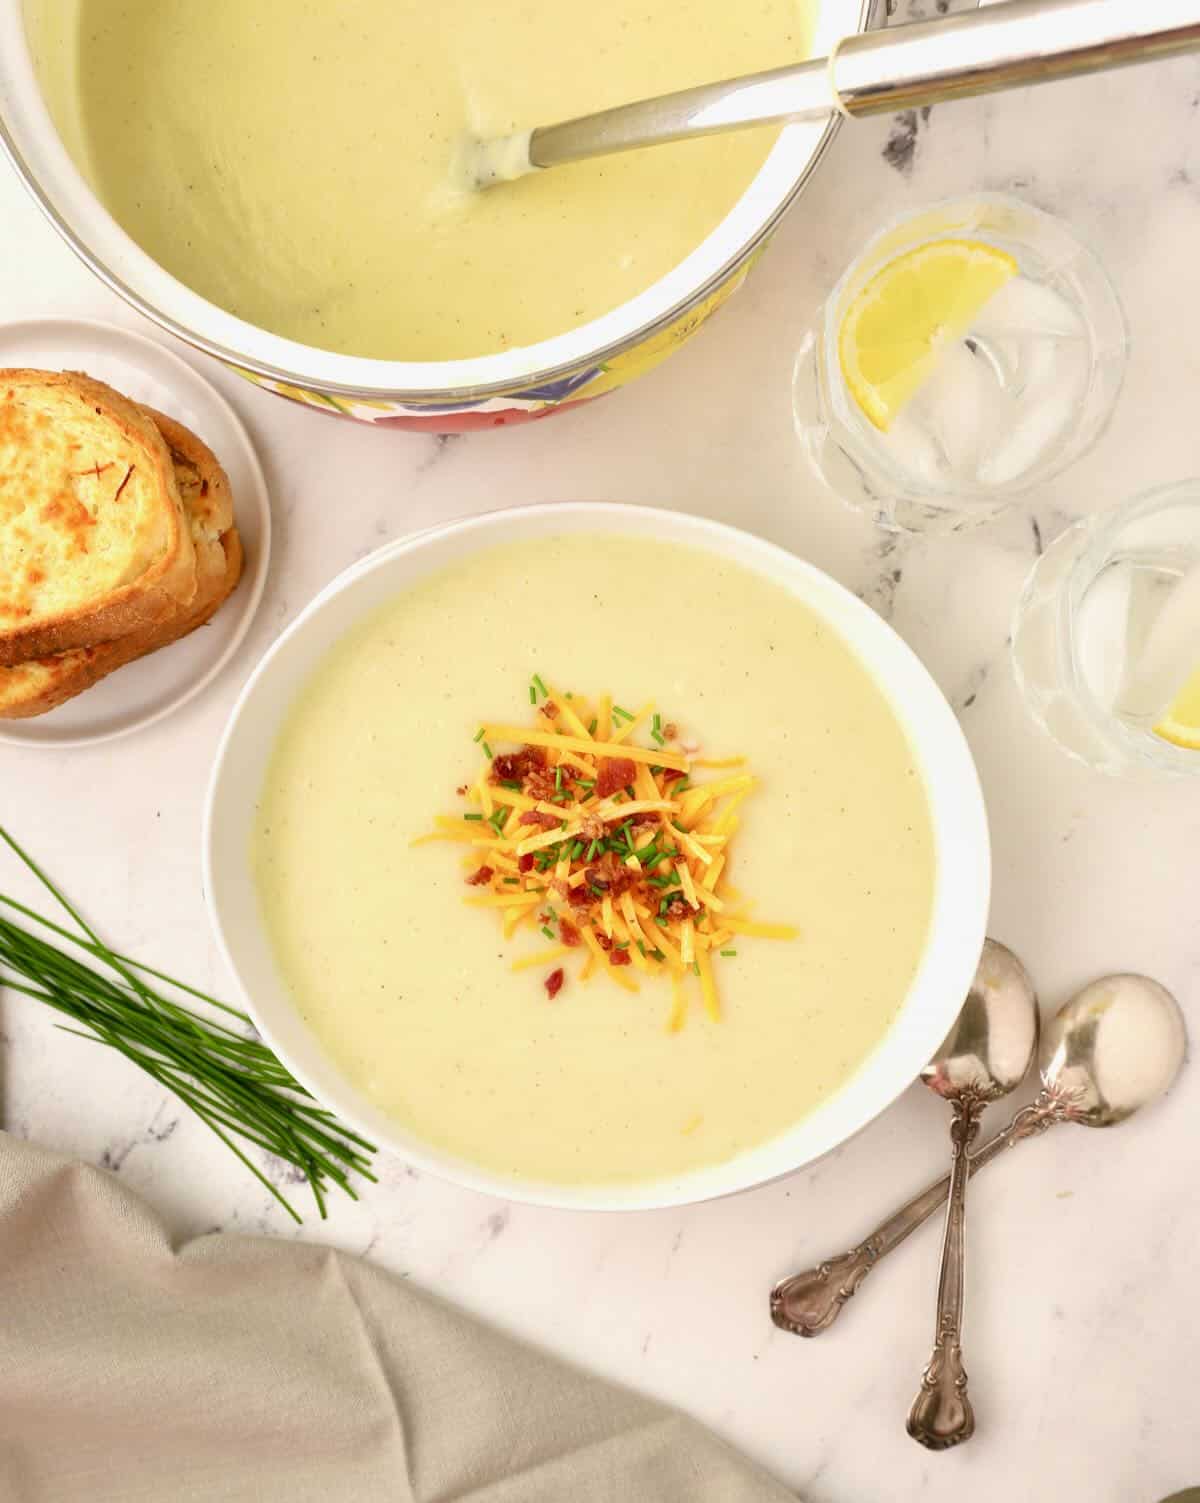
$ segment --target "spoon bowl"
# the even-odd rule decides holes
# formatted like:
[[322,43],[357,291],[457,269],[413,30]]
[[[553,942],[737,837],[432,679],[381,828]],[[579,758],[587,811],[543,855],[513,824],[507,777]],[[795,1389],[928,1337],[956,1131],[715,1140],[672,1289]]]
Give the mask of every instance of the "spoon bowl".
[[1039,1018],[1034,987],[1022,963],[1004,946],[988,938],[970,991],[958,1016],[936,1054],[920,1073],[921,1082],[949,1102],[968,1095],[981,1107],[1009,1094],[1025,1079],[1038,1046]]
[[1092,982],[1064,1005],[1046,1027],[1041,1054],[1041,1072],[1046,1093],[1056,1098],[1066,1119],[1090,1127],[1110,1127],[1120,1123],[1165,1092],[1174,1081],[1186,1055],[1186,1029],[1179,1003],[1162,985],[1143,975],[1120,973]]

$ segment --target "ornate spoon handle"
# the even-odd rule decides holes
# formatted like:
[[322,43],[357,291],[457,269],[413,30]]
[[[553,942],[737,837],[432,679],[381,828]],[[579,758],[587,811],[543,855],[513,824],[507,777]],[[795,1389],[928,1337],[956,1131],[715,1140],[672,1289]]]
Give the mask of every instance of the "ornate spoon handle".
[[966,1193],[970,1173],[968,1151],[979,1129],[979,1119],[985,1103],[965,1095],[953,1101],[954,1116],[951,1128],[953,1157],[939,1280],[934,1346],[917,1395],[910,1410],[906,1428],[912,1438],[930,1450],[944,1450],[968,1440],[975,1431],[975,1416],[967,1394],[967,1375],[962,1361],[961,1338],[964,1293]]
[[[876,1264],[940,1209],[949,1194],[949,1174],[928,1187],[883,1222],[864,1241],[843,1254],[777,1283],[770,1296],[771,1318],[777,1326],[793,1334],[812,1338],[830,1327]],[[968,1172],[972,1175],[1016,1143],[1066,1119],[1068,1111],[1062,1099],[1044,1090],[1034,1103],[1017,1113],[1008,1126],[968,1158]]]

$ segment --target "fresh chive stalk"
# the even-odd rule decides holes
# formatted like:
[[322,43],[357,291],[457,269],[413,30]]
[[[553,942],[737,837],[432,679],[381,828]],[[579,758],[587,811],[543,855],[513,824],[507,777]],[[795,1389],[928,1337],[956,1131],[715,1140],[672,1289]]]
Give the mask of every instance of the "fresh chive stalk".
[[[112,1047],[173,1093],[203,1121],[298,1223],[302,1217],[234,1139],[288,1162],[306,1179],[321,1217],[326,1217],[325,1195],[330,1182],[357,1200],[351,1174],[375,1182],[370,1163],[376,1146],[344,1126],[316,1101],[254,1034],[251,1020],[243,1013],[148,966],[112,951],[32,858],[1,826],[0,837],[76,926],[74,932],[11,897],[0,894],[0,904],[70,944],[70,951],[8,918],[0,917],[0,987],[45,1003],[79,1025],[63,1030]],[[224,1015],[224,1022],[171,999],[164,987],[191,997]]]

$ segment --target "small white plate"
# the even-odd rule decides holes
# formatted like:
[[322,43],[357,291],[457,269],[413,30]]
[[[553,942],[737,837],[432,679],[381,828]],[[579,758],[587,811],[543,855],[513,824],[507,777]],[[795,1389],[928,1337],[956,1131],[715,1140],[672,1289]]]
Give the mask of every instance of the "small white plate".
[[83,371],[135,400],[158,408],[194,431],[212,449],[228,473],[233,491],[235,515],[247,556],[242,582],[209,624],[179,641],[115,671],[95,686],[48,714],[23,721],[0,721],[0,741],[24,745],[75,747],[114,739],[155,723],[193,698],[214,679],[242,642],[262,597],[269,557],[271,525],[268,492],[261,467],[244,425],[224,397],[186,361],[153,340],[116,326],[85,320],[43,318],[0,325],[0,367]]

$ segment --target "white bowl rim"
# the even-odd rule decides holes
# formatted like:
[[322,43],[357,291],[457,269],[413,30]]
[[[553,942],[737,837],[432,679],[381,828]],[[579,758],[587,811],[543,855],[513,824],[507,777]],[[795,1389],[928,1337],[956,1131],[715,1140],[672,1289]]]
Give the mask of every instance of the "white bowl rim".
[[[888,623],[832,577],[781,547],[731,525],[679,511],[616,502],[556,502],[494,511],[432,527],[388,544],[347,568],[316,595],[270,647],[243,686],[222,734],[214,760],[203,811],[202,858],[204,893],[217,946],[233,978],[238,998],[267,1042],[298,1080],[347,1124],[418,1170],[491,1197],[552,1208],[599,1210],[649,1210],[696,1203],[753,1188],[805,1168],[857,1134],[903,1094],[948,1031],[970,986],[985,937],[991,878],[990,837],[978,774],[958,720],[925,666]],[[215,830],[226,800],[247,795],[227,788],[227,768],[239,737],[249,736],[255,696],[288,651],[337,600],[404,558],[460,544],[459,559],[491,544],[559,534],[646,535],[720,554],[790,590],[837,632],[872,676],[905,731],[925,784],[934,831],[937,867],[933,917],[919,969],[886,1034],[837,1091],[782,1135],[725,1162],[664,1180],[578,1185],[511,1179],[432,1147],[369,1103],[343,1076],[301,1020],[271,959],[276,994],[269,1000],[252,994],[239,961],[246,948],[233,939],[226,873],[217,862]],[[318,1063],[304,1061],[278,1035],[290,1023],[306,1036]],[[891,673],[902,673],[915,702],[904,708],[882,675],[884,662]],[[317,644],[298,680],[306,681],[346,628]],[[395,596],[449,561],[436,559],[392,591]],[[265,763],[278,725],[257,739]],[[257,910],[253,926],[260,947],[270,948]],[[851,641],[843,627],[850,620],[862,634]]]

